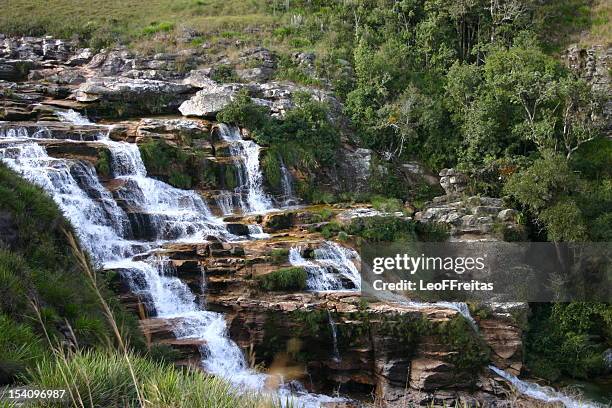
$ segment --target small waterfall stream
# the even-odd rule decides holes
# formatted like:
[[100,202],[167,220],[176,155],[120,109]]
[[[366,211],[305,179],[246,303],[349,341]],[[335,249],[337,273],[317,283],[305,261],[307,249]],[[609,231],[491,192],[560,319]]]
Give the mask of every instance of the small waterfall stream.
[[343,247],[336,243],[331,241],[326,241],[314,250],[314,259],[305,259],[301,254],[301,249],[298,247],[291,248],[289,254],[289,261],[292,266],[304,267],[308,275],[307,284],[308,289],[314,291],[325,291],[358,290],[361,288],[361,278],[358,270],[353,260],[358,260],[359,256],[356,251]]
[[[253,141],[249,140],[244,140],[241,135],[238,127],[220,123],[218,126],[218,132],[221,139],[228,143],[229,149],[237,168],[238,184],[235,191],[240,197],[240,204],[242,212],[247,213],[260,213],[268,211],[273,208],[272,202],[269,196],[263,191],[263,177],[260,168],[259,160],[260,146]],[[242,197],[246,193],[246,201]]]
[[298,200],[294,193],[293,186],[293,178],[291,174],[283,161],[282,157],[279,157],[281,178],[281,185],[283,193],[283,204],[286,206],[294,205],[298,203]]
[[328,320],[332,336],[333,356],[334,361],[339,362],[341,361],[341,357],[339,352],[337,336],[337,325],[335,321],[333,319],[331,312],[327,309]]

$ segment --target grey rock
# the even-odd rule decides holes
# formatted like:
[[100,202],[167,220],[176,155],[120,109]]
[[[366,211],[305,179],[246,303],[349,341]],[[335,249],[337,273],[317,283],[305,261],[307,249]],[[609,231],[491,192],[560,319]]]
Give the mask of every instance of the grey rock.
[[103,99],[110,100],[116,100],[131,101],[147,97],[166,96],[170,97],[187,93],[191,91],[192,87],[188,85],[177,83],[164,81],[126,78],[124,77],[95,77],[89,79],[86,83],[82,84],[75,93],[76,100],[80,102],[90,102]]

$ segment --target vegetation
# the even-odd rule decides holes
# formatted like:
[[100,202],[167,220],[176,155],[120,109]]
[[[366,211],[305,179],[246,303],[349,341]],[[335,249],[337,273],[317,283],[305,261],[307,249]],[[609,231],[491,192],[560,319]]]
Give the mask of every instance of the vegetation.
[[[39,188],[25,181],[0,163],[0,216],[9,223],[0,235],[5,247],[0,250],[0,342],[2,345],[0,353],[0,381],[5,382],[12,380],[48,352],[48,345],[42,341],[44,332],[54,344],[64,341],[67,332],[73,332],[82,348],[108,343],[111,330],[98,304],[96,294],[82,278],[80,269],[65,235],[71,228],[54,202]],[[144,344],[133,318],[125,313],[113,298],[109,290],[103,287],[103,295],[112,306],[124,336],[137,348]],[[104,283],[104,276],[100,276],[99,281]]]
[[559,303],[557,304],[542,304],[532,305],[532,312],[533,316],[530,320],[526,342],[527,364],[533,375],[553,381],[558,379],[562,376],[568,376],[580,378],[588,378],[604,373],[603,351],[612,345],[612,309],[609,305],[597,303]]
[[[269,116],[268,108],[258,105],[252,101],[247,92],[243,91],[238,94],[231,104],[218,113],[217,119],[222,122],[238,124],[247,128],[251,131],[254,139],[260,144],[269,146],[267,157],[281,157],[287,166],[296,167],[306,171],[311,171],[320,166],[331,164],[340,141],[338,131],[329,120],[329,107],[324,103],[313,100],[309,94],[300,94],[294,95],[295,108],[289,111],[281,121]],[[264,169],[272,167],[277,170],[278,166],[267,166],[264,162]]]
[[257,276],[261,286],[264,290],[271,291],[300,291],[305,289],[308,275],[304,268],[300,267],[290,267],[286,268],[282,268],[266,274]]
[[[228,383],[199,371],[192,371],[176,369],[171,364],[157,363],[136,354],[128,354],[128,359],[116,352],[109,350],[92,350],[69,355],[53,360],[42,360],[31,372],[31,385],[41,389],[67,389],[67,398],[71,406],[94,406],[98,407],[129,406],[213,407],[226,408],[241,406],[248,406],[265,408],[274,406],[270,401],[249,395],[237,395]],[[52,402],[41,406],[53,406]],[[139,401],[146,401],[144,406]]]
[[178,188],[185,189],[189,189],[201,184],[205,185],[214,184],[223,177],[223,182],[227,182],[229,177],[233,176],[229,169],[223,174],[216,174],[224,169],[219,166],[218,168],[212,168],[210,163],[205,162],[202,158],[202,152],[196,149],[188,152],[179,147],[173,146],[162,140],[152,140],[138,146],[148,174],[161,179],[171,185]]

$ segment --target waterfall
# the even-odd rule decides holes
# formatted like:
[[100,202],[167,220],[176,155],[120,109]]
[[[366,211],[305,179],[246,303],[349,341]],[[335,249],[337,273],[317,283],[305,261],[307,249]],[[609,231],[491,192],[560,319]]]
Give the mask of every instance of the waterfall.
[[361,286],[361,277],[353,260],[359,260],[359,256],[356,251],[341,246],[335,242],[325,241],[323,244],[314,250],[314,259],[310,260],[303,258],[299,247],[291,247],[289,254],[289,261],[291,265],[296,266],[303,267],[306,271],[308,275],[307,284],[308,289],[315,291],[356,290],[360,290]]
[[263,239],[268,238],[271,236],[269,234],[265,233],[260,225],[254,224],[250,224],[249,226],[248,224],[249,235],[251,238],[258,239]]
[[505,371],[493,366],[489,366],[489,369],[510,383],[522,394],[547,403],[560,403],[564,404],[566,408],[604,408],[600,404],[575,400],[566,395],[551,388],[544,387],[537,384],[521,380]]
[[281,180],[281,185],[283,192],[284,205],[286,206],[298,203],[298,201],[294,194],[293,187],[293,179],[291,174],[287,168],[282,158],[283,157],[279,157],[280,164]]
[[221,212],[224,216],[233,214],[233,196],[231,192],[224,190],[218,193],[215,198],[215,202],[217,206]]
[[[133,293],[144,295],[156,317],[170,319],[176,322],[174,333],[177,338],[203,339],[202,354],[202,365],[205,370],[226,379],[240,390],[263,391],[267,375],[250,370],[240,347],[228,337],[226,321],[222,314],[202,309],[188,286],[177,277],[168,259],[151,254],[166,240],[177,242],[189,241],[204,242],[209,235],[226,240],[233,239],[221,221],[212,216],[204,201],[194,192],[174,188],[160,181],[148,178],[137,145],[112,141],[108,139],[109,128],[101,125],[98,141],[106,145],[111,153],[111,173],[121,184],[112,194],[99,182],[94,167],[87,161],[51,158],[37,140],[50,134],[41,130],[31,135],[27,130],[9,130],[0,123],[0,160],[29,181],[41,187],[53,198],[74,228],[81,244],[95,262],[107,269],[117,269],[126,279]],[[278,390],[278,396],[290,402],[294,399],[304,408],[315,408],[326,402],[337,402],[346,400],[301,391],[295,392],[285,386]],[[140,221],[145,220],[154,236],[138,240],[130,239],[136,233],[133,229],[138,227],[135,217]],[[66,111],[59,116],[76,124],[97,126],[75,112]],[[264,234],[260,227],[254,226],[248,228],[252,236]]]
[[99,182],[92,166],[84,162],[74,162],[49,157],[42,146],[27,142],[20,144],[13,144],[0,148],[0,159],[10,168],[20,174],[27,180],[41,187],[50,194],[67,218],[75,228],[81,243],[90,254],[95,262],[121,259],[131,254],[133,249],[140,246],[141,250],[144,245],[122,239],[129,234],[129,223],[125,212],[116,204],[111,195]]
[[[228,143],[230,153],[234,159],[238,172],[238,186],[235,191],[241,196],[241,205],[243,212],[254,213],[260,213],[265,212],[273,208],[271,200],[263,190],[263,177],[260,169],[259,158],[260,146],[250,140],[243,140],[240,134],[239,128],[235,126],[231,126],[221,123],[218,127],[220,138]],[[242,193],[246,193],[247,198],[245,203],[242,197]]]
[[337,325],[333,319],[331,312],[330,312],[328,308],[327,312],[329,325],[331,330],[332,336],[333,356],[333,360],[337,362],[340,362],[341,358],[338,347],[337,336]]

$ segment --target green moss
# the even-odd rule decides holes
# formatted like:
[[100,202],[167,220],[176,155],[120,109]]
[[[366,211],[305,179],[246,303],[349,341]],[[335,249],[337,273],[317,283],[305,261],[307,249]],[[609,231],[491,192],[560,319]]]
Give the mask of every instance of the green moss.
[[98,159],[95,167],[97,173],[100,177],[107,178],[111,176],[111,160],[112,160],[110,151],[106,149],[101,149],[98,153]]
[[371,203],[374,208],[379,211],[390,213],[402,211],[403,205],[402,201],[396,198],[382,197],[384,196],[376,195],[371,198]]
[[281,163],[278,155],[273,154],[273,152],[267,151],[261,161],[261,166],[265,179],[271,187],[278,190],[281,186],[282,177],[280,169],[281,167]]
[[273,248],[270,254],[271,263],[276,264],[280,264],[284,263],[288,261],[288,258],[289,250],[285,248]]
[[185,174],[178,171],[172,171],[168,180],[169,184],[175,187],[183,189],[188,189],[192,187],[192,178],[188,175]]
[[257,276],[257,280],[260,282],[260,286],[265,290],[272,291],[298,291],[306,289],[307,273],[302,267],[291,267],[289,268],[283,268],[264,275]]

